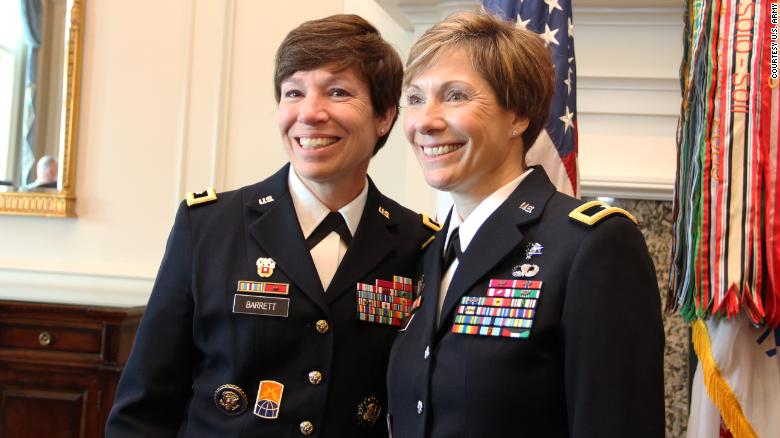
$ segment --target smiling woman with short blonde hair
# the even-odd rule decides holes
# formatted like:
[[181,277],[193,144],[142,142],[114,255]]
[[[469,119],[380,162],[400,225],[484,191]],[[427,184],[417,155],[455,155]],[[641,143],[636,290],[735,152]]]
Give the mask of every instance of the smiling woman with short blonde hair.
[[404,76],[404,87],[408,86],[411,79],[454,49],[461,49],[466,52],[471,68],[485,79],[492,87],[501,106],[529,119],[529,125],[523,135],[523,142],[530,148],[546,122],[555,84],[555,72],[549,50],[545,46],[543,40],[533,33],[518,29],[513,25],[489,14],[463,14],[454,15],[425,33],[413,46],[409,55]]
[[393,345],[388,373],[389,408],[388,422],[395,438],[562,437],[664,437],[663,355],[664,337],[654,267],[634,218],[628,212],[597,202],[586,203],[557,192],[541,166],[525,167],[524,156],[546,121],[553,90],[552,60],[540,38],[484,13],[458,13],[433,26],[412,46],[404,82],[407,99],[404,115],[404,132],[430,186],[450,193],[455,204],[423,259],[424,288],[415,302],[420,303]]

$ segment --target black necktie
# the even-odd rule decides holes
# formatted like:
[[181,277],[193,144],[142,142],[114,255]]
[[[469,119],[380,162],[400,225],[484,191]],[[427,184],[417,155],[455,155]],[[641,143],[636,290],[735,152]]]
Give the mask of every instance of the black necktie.
[[343,216],[338,212],[330,212],[320,224],[315,229],[306,240],[307,248],[310,250],[318,244],[327,236],[334,231],[340,236],[347,246],[349,246],[352,237]]
[[453,231],[447,244],[443,261],[442,270],[446,271],[456,258],[459,259],[462,254],[460,245],[459,234],[459,227]]

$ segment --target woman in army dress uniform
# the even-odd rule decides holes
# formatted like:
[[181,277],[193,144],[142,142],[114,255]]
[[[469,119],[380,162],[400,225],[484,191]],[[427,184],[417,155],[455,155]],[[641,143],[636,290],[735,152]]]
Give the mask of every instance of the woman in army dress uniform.
[[581,437],[662,437],[664,433],[663,333],[655,271],[642,236],[629,213],[597,202],[586,203],[557,192],[541,167],[526,167],[524,157],[546,122],[555,85],[551,56],[539,37],[484,13],[462,13],[451,16],[427,31],[411,48],[404,83],[408,102],[404,117],[404,130],[429,185],[450,192],[455,205],[423,259],[424,285],[420,305],[393,346],[388,373],[389,422],[394,438]]
[[432,235],[419,216],[382,195],[366,175],[369,160],[384,144],[396,119],[403,69],[398,55],[368,22],[354,15],[339,15],[304,23],[287,35],[277,52],[275,78],[279,129],[290,163],[262,182],[218,195],[213,190],[189,195],[178,211],[160,269],[105,430],[108,437],[302,437],[385,437],[386,398],[385,377],[389,351],[399,320],[380,315],[369,298],[357,296],[381,282],[387,296],[406,293],[423,245]]

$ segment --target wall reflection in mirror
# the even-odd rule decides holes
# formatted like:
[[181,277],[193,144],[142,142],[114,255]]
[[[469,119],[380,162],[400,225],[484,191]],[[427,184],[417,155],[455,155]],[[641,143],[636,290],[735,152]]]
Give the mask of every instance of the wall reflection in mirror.
[[[77,116],[81,29],[83,16],[83,0],[0,0],[0,213],[71,216],[73,200],[72,186],[75,143],[75,128]],[[52,194],[49,198],[35,194]]]

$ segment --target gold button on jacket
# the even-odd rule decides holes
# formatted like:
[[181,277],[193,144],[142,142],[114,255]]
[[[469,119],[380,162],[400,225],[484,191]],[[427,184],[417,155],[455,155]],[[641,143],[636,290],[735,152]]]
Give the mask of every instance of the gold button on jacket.
[[304,435],[308,435],[307,436],[312,434],[314,430],[314,428],[313,424],[309,421],[304,421],[300,423],[299,428],[300,432]]
[[325,320],[318,320],[316,323],[316,328],[317,332],[323,334],[327,333],[329,329],[329,325],[327,321]]

